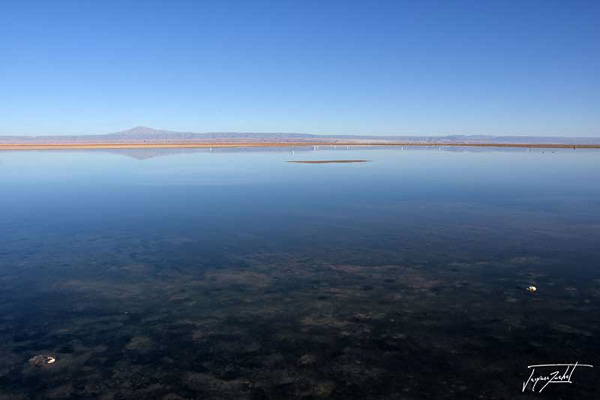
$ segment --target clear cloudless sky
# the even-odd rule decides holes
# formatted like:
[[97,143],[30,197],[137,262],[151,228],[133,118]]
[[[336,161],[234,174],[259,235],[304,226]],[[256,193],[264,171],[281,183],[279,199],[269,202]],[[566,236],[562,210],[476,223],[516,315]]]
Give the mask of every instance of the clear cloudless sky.
[[238,1],[136,0],[1,0],[0,5],[0,134],[80,134],[113,132],[139,125],[179,131],[299,132],[339,134],[499,134],[600,136],[600,0],[510,0],[432,1],[244,0]]

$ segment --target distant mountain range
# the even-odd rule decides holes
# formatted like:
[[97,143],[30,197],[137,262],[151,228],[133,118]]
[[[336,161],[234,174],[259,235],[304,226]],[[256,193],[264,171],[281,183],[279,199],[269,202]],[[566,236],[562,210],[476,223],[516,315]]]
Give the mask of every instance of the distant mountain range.
[[436,143],[445,144],[458,143],[522,144],[559,144],[600,145],[600,137],[537,136],[506,136],[484,135],[456,135],[434,136],[401,135],[387,136],[347,135],[326,135],[295,133],[261,133],[215,132],[200,133],[188,132],[179,132],[155,129],[142,126],[139,126],[128,130],[114,133],[96,135],[12,136],[0,136],[0,144],[11,144],[20,143],[25,144],[74,143],[166,143],[225,142],[289,142],[334,143],[338,142],[375,143],[395,142],[412,143]]

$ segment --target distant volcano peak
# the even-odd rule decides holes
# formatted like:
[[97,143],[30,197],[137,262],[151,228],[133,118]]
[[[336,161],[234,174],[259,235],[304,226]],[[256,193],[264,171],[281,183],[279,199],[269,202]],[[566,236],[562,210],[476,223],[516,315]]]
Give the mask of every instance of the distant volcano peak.
[[130,134],[152,134],[162,133],[166,132],[163,130],[159,130],[144,126],[137,126],[133,128],[119,133]]

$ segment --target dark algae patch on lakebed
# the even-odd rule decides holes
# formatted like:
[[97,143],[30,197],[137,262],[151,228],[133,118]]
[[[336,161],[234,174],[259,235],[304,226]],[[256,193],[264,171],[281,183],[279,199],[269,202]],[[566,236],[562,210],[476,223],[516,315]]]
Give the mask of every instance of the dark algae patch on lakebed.
[[[463,153],[433,151],[322,151],[322,158],[367,159],[374,161],[358,168],[279,168],[289,152],[217,154],[213,153],[182,153],[142,160],[103,153],[13,153],[3,156],[0,183],[10,196],[1,196],[0,235],[0,398],[5,399],[368,399],[438,399],[599,398],[597,363],[600,353],[600,275],[598,271],[600,232],[600,188],[589,185],[599,166],[597,153],[557,154],[503,152]],[[533,364],[576,362],[595,366],[576,370],[569,385],[549,385],[542,394],[521,391]],[[54,363],[33,364],[40,357],[52,356]],[[519,181],[512,180],[513,170],[519,171]]]
[[362,163],[371,161],[369,160],[302,160],[294,161],[296,160],[286,161],[289,163],[312,164],[320,164],[339,163]]

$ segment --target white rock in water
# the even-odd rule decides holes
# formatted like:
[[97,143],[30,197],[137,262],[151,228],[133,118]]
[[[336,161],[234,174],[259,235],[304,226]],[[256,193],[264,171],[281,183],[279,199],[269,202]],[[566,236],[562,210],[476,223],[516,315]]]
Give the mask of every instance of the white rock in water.
[[33,365],[36,366],[41,366],[47,364],[51,364],[55,362],[56,360],[53,356],[38,355],[33,357],[28,361]]

